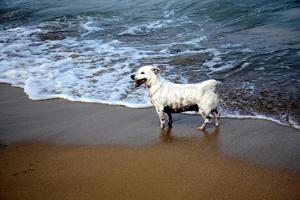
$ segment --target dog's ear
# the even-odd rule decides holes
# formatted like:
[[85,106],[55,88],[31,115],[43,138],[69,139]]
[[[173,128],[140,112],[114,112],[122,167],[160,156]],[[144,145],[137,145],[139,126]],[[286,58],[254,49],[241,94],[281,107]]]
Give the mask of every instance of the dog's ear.
[[158,74],[160,71],[160,69],[156,67],[153,67],[151,70],[156,74]]

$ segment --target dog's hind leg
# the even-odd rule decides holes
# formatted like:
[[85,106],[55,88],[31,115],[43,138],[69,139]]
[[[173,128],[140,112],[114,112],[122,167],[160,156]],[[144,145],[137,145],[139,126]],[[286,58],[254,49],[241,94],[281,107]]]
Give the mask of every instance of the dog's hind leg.
[[220,126],[220,114],[216,108],[211,111],[214,116],[215,122],[215,126],[218,127]]
[[173,118],[172,117],[171,112],[167,112],[168,118],[168,125],[171,126],[173,122]]
[[203,124],[199,127],[196,127],[198,128],[196,129],[205,130],[206,126],[210,121],[211,117],[209,115],[202,112],[200,112],[201,115],[204,120]]

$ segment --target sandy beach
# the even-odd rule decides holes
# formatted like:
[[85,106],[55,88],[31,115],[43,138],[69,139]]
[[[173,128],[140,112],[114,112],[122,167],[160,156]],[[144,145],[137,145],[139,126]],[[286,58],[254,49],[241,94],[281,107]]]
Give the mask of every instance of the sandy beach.
[[221,127],[216,129],[212,126],[208,128],[206,132],[201,132],[196,129],[201,120],[200,116],[179,114],[174,117],[173,128],[160,129],[157,117],[153,108],[141,109],[131,109],[126,107],[87,103],[72,102],[60,99],[41,101],[33,101],[28,99],[21,88],[14,88],[5,84],[0,84],[0,199],[151,199],[295,199],[300,199],[300,131],[293,128],[281,126],[269,121],[249,119],[240,120],[223,118]]

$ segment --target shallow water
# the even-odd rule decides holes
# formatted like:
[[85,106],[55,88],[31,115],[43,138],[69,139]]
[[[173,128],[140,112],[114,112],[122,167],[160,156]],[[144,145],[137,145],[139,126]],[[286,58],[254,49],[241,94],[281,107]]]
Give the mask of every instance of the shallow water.
[[223,85],[219,89],[222,99],[221,106],[223,115],[233,117],[254,117],[271,119],[279,123],[299,128],[300,116],[300,13],[300,2],[286,0],[253,2],[236,0],[228,1],[220,0],[198,1],[174,1],[170,2],[158,1],[101,1],[91,0],[85,1],[51,0],[46,2],[33,0],[8,1],[0,2],[0,80],[23,88],[30,98],[37,100],[55,98],[64,98],[74,101],[81,101],[123,105],[130,107],[140,107],[151,106],[147,92],[144,88],[134,89],[129,76],[139,67],[146,64],[154,64],[162,69],[164,78],[181,83],[193,83],[212,78],[222,81]]

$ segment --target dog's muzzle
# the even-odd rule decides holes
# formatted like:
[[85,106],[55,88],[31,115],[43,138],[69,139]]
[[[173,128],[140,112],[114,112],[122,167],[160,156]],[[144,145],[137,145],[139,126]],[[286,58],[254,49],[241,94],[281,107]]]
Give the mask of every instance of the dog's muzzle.
[[135,87],[138,87],[144,84],[147,80],[148,79],[142,78],[144,79],[135,80]]
[[135,87],[138,87],[145,83],[145,82],[148,80],[144,78],[139,80],[135,80],[135,75],[131,75],[131,77],[130,75],[131,79],[135,81]]

